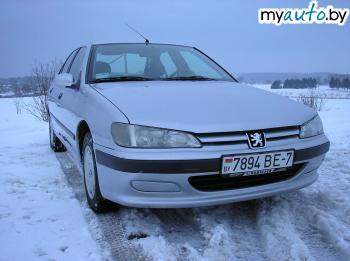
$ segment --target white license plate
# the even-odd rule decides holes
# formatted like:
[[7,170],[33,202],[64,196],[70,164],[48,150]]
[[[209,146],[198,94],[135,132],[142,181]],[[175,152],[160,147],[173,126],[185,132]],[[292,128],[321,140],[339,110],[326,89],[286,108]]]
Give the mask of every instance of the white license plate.
[[279,151],[266,153],[246,154],[232,155],[228,156],[224,156],[222,160],[222,174],[229,174],[233,176],[242,174],[247,175],[255,175],[268,173],[272,172],[277,169],[282,168],[293,166],[294,150],[289,151]]

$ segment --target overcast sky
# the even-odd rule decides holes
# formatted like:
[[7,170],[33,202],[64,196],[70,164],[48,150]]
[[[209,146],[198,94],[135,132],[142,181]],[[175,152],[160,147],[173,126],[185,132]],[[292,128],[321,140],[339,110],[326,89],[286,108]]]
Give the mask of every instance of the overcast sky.
[[[125,22],[129,23],[147,36],[151,42],[184,44],[198,47],[233,73],[254,72],[321,72],[350,73],[350,18],[344,27],[333,25],[284,25],[279,27],[272,25],[259,25],[258,20],[258,9],[270,7],[307,7],[308,1],[283,0],[277,1],[214,1],[203,0],[199,1],[178,0],[174,1],[154,0],[140,1],[94,0],[0,0],[0,27],[1,31],[0,46],[0,77],[30,75],[31,67],[35,62],[47,62],[56,58],[63,60],[75,48],[87,42],[138,42],[143,41],[125,26]],[[320,1],[318,5],[323,6],[330,4],[336,7],[350,8],[350,0]]]

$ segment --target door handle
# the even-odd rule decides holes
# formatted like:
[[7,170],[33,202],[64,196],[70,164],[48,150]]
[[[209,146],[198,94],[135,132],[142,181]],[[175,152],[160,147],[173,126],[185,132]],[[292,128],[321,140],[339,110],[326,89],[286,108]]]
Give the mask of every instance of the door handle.
[[63,95],[63,93],[60,93],[58,97],[58,99],[61,99]]

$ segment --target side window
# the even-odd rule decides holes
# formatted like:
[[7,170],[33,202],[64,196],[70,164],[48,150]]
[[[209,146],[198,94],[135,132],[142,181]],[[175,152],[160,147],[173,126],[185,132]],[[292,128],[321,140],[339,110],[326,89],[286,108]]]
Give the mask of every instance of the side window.
[[74,59],[75,56],[78,51],[78,49],[76,50],[74,50],[69,56],[62,67],[59,73],[67,73],[69,69],[73,59]]
[[71,73],[73,76],[74,82],[78,82],[79,81],[79,77],[82,67],[84,56],[85,58],[86,49],[87,48],[83,47],[81,48],[80,48],[70,68],[69,73]]

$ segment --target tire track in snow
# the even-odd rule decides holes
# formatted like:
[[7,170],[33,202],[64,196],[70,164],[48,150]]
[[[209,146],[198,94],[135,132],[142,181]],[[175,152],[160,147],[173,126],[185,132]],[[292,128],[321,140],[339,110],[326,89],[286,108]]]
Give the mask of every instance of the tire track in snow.
[[167,241],[175,247],[177,251],[177,257],[179,260],[196,259],[200,255],[203,250],[205,246],[205,240],[204,236],[200,232],[200,227],[194,216],[192,209],[152,209],[151,212],[161,221],[160,225],[163,232],[163,236],[167,239]]
[[259,204],[258,213],[258,227],[262,237],[262,241],[269,259],[278,261],[285,260],[315,260],[297,231],[291,221],[292,218],[288,203],[279,196],[275,196],[275,197],[258,200]]
[[229,219],[232,231],[234,235],[234,240],[236,247],[237,252],[236,255],[240,260],[262,260],[266,259],[266,255],[264,247],[261,241],[261,236],[260,232],[258,228],[257,218],[258,214],[258,201],[254,200],[245,202],[237,203],[232,205]]
[[284,196],[289,203],[294,218],[292,221],[301,238],[307,246],[312,254],[319,260],[350,260],[350,225],[342,221],[342,219],[332,213],[332,209],[321,209],[324,207],[313,198],[311,200],[307,197],[311,192],[305,193],[301,191]]
[[109,254],[113,260],[145,260],[146,258],[141,249],[135,246],[128,241],[126,231],[118,211],[96,215],[92,211],[88,209],[85,198],[85,192],[83,184],[83,178],[69,157],[66,153],[56,153],[56,157],[60,163],[69,185],[70,185],[76,197],[84,209],[84,213],[90,227],[91,234],[100,245],[104,251],[109,252]]
[[155,260],[165,260],[174,261],[178,259],[180,255],[178,249],[176,249],[176,245],[170,243],[166,237],[162,227],[162,222],[153,213],[151,209],[144,209],[128,208],[124,207],[120,209],[121,217],[125,225],[128,235],[137,235],[133,242],[141,247],[149,258]]
[[[295,213],[295,218],[294,222],[297,230],[313,255],[319,260],[349,260],[350,256],[350,234],[345,231],[349,231],[349,228],[347,228],[332,216],[327,214],[312,206],[310,206],[307,210],[302,208]],[[307,215],[300,215],[303,214],[308,213]]]
[[267,258],[263,248],[259,231],[257,229],[257,212],[256,201],[246,201],[248,202],[243,202],[215,207],[201,208],[196,211],[199,218],[202,224],[202,229],[208,241],[207,246],[203,254],[203,258],[219,260],[263,260]]
[[225,216],[229,211],[229,208],[226,206],[220,206],[218,207],[206,207],[195,209],[195,214],[200,222],[201,226],[201,231],[205,239],[205,247],[203,252],[195,258],[198,260],[236,260],[234,243],[232,245],[232,236],[230,232],[230,227]]
[[[300,191],[290,193],[268,199],[261,199],[263,212],[261,215],[262,220],[266,219],[265,215],[267,214],[269,218],[281,219],[285,219],[285,224],[275,225],[275,230],[279,226],[289,233],[290,243],[294,241],[298,242],[299,246],[296,245],[292,246],[296,249],[300,248],[303,258],[314,258],[317,260],[350,260],[350,218],[349,220],[350,208],[349,192],[350,178],[349,163],[344,161],[344,154],[349,154],[349,151],[339,150],[329,152],[319,171],[320,175],[319,179],[315,184]],[[289,253],[291,258],[298,258],[293,253],[293,247],[281,247],[280,252]],[[261,222],[266,225],[267,221]],[[275,238],[282,238],[280,235]],[[277,218],[279,214],[281,218]]]
[[285,195],[292,209],[296,228],[304,239],[310,250],[314,255],[324,259],[326,255],[328,260],[350,260],[350,202],[349,197],[350,177],[349,162],[344,161],[344,155],[350,154],[348,150],[331,150],[327,155],[325,161],[318,171],[320,175],[318,181],[313,185],[303,190]]

